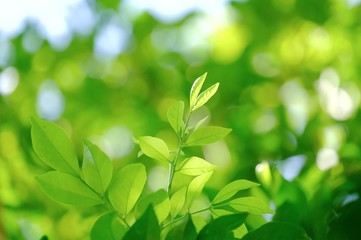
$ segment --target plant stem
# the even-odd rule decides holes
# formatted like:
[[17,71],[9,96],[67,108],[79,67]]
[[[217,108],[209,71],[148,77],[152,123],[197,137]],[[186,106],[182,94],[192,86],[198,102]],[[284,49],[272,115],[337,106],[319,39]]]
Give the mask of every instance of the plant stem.
[[179,135],[179,140],[177,149],[176,154],[172,161],[168,164],[170,164],[169,175],[168,179],[167,192],[170,193],[171,188],[175,172],[176,165],[181,151],[183,147],[184,142],[184,138],[185,138],[188,125],[192,112],[191,110],[188,115],[185,123],[183,128],[182,129],[180,134]]

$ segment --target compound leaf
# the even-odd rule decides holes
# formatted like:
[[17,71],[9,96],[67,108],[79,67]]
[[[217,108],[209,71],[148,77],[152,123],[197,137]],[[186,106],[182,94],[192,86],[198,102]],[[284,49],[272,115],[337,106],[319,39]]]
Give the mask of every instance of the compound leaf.
[[97,205],[103,203],[102,199],[93,191],[85,184],[78,178],[66,173],[55,171],[51,171],[45,174],[35,177],[40,186],[43,190],[49,197],[55,201],[63,204],[76,206],[83,207],[87,207]]
[[125,215],[131,211],[138,199],[143,190],[146,180],[146,171],[144,165],[139,163],[135,163],[126,166],[116,173],[109,187],[108,192],[109,199],[114,207],[120,214]]

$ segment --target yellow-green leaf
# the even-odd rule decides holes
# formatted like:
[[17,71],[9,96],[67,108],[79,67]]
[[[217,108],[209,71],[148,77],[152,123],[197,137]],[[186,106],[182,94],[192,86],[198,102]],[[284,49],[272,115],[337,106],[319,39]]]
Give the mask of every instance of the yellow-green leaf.
[[274,212],[262,199],[255,197],[241,197],[243,198],[238,198],[231,201],[227,204],[227,205],[240,212],[247,212],[258,215],[265,214],[273,214]]
[[179,173],[181,173],[187,175],[193,176],[197,176],[203,174],[207,172],[212,171],[215,169],[215,166],[212,164],[201,158],[197,157],[192,157],[185,159],[180,166],[179,170],[176,171]]
[[215,197],[212,202],[212,204],[216,204],[224,201],[230,198],[236,194],[238,192],[242,190],[248,189],[257,186],[259,186],[259,184],[257,183],[241,179],[243,180],[237,180],[230,183],[223,187],[218,193]]
[[142,136],[144,137],[139,137],[138,141],[141,149],[143,153],[149,157],[150,157],[157,160],[169,162],[170,156],[168,147],[165,142],[161,139],[149,136]]
[[188,210],[192,205],[192,204],[196,198],[200,195],[205,185],[210,178],[213,173],[212,171],[210,172],[208,172],[194,178],[190,183],[187,190],[187,204]]
[[184,205],[186,199],[186,195],[187,189],[188,188],[184,187],[180,189],[173,194],[170,200],[170,213],[172,217],[172,218],[176,217],[178,213],[180,213]]
[[209,144],[217,141],[222,139],[232,131],[232,129],[215,126],[208,126],[200,128],[199,128],[192,132],[186,142],[186,146],[197,146]]
[[181,130],[183,123],[184,106],[184,102],[183,101],[179,101],[173,105],[168,109],[167,116],[169,122],[172,127],[177,134],[180,135]]
[[192,109],[195,104],[196,104],[196,100],[202,87],[204,82],[207,75],[207,73],[204,73],[204,74],[196,79],[193,84],[190,93],[190,108]]
[[219,84],[218,82],[207,89],[198,96],[194,105],[192,105],[192,111],[194,111],[205,104],[216,92],[218,90]]
[[170,204],[167,192],[163,189],[161,189],[153,193],[151,193],[144,197],[140,199],[140,200],[136,206],[136,216],[138,217],[142,216],[148,207],[152,205],[153,207],[158,220],[160,223],[162,222],[168,217],[170,209]]

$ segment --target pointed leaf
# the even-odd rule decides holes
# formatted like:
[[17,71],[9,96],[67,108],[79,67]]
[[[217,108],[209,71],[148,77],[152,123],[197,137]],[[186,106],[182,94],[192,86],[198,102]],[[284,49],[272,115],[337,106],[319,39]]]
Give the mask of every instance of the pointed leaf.
[[178,101],[178,102],[171,106],[168,111],[167,113],[167,117],[170,124],[174,130],[179,136],[180,134],[183,123],[184,106],[184,102],[182,101]]
[[203,227],[199,234],[197,239],[202,240],[211,240],[226,239],[226,238],[230,233],[231,235],[233,230],[234,230],[243,224],[247,215],[247,214],[242,213],[244,214],[235,214],[223,216],[216,219],[207,224],[205,227]]
[[105,240],[117,240],[122,238],[125,234],[127,229],[126,228],[117,218],[117,213],[115,212],[112,212],[105,214],[98,219],[93,226],[91,230],[90,236],[91,240],[96,240],[100,239]]
[[237,211],[242,212],[247,212],[258,215],[265,214],[273,214],[275,210],[270,209],[268,205],[261,199],[256,197],[241,197],[243,198],[238,198],[231,201],[227,204],[230,207]]
[[137,163],[126,166],[116,173],[109,187],[108,192],[109,199],[113,206],[120,214],[125,215],[129,213],[132,209],[137,201],[143,189],[146,182],[146,171],[144,165]]
[[212,164],[201,158],[197,157],[191,157],[186,159],[182,162],[182,163],[178,171],[178,173],[181,173],[187,175],[193,176],[197,176],[203,174],[207,172],[212,171],[215,169],[215,166]]
[[54,169],[63,172],[71,174],[75,176],[79,176],[79,166],[77,157],[74,148],[64,130],[58,126],[51,122],[37,118],[32,117],[31,120],[32,126],[31,130],[31,134],[32,142],[34,150],[39,157],[45,164]]
[[305,240],[310,240],[311,238],[307,236],[306,232],[300,227],[299,226],[283,222],[270,222],[263,225],[259,228],[255,230],[250,232],[243,237],[242,240],[277,240],[284,239]]
[[159,222],[162,222],[168,217],[170,209],[170,204],[167,192],[163,189],[161,189],[153,193],[151,193],[146,196],[139,201],[136,207],[136,216],[139,217],[143,214],[148,207],[148,206],[152,205],[154,208],[155,213]]
[[143,136],[138,139],[140,147],[143,153],[149,157],[160,161],[164,161],[169,162],[170,157],[169,150],[165,142],[161,139],[149,136]]
[[206,183],[210,178],[213,173],[214,172],[208,172],[194,178],[190,183],[187,190],[187,205],[188,209],[189,209],[194,201],[201,193]]
[[166,240],[196,240],[197,236],[197,232],[194,224],[190,215],[187,215],[185,221],[184,221],[180,224],[174,227],[169,231],[167,235]]
[[93,144],[89,141],[85,140],[84,143],[85,145],[84,150],[82,170],[83,176],[84,181],[92,188],[99,193],[104,193],[107,189],[110,183],[112,177],[113,167],[111,160],[108,157],[100,148]]
[[63,204],[76,206],[83,207],[88,207],[104,203],[101,198],[85,184],[78,178],[66,173],[55,171],[51,171],[45,174],[35,177],[35,178],[44,192],[51,198],[55,201]]
[[206,117],[205,117],[197,122],[194,128],[194,132],[195,131],[199,128],[207,121],[208,117],[207,115]]
[[139,239],[146,240],[153,240],[160,239],[160,230],[156,215],[152,207],[153,206],[149,206],[141,218],[138,219],[129,230],[124,237],[123,240],[135,240]]
[[198,96],[195,103],[192,108],[192,112],[193,111],[204,105],[216,92],[218,90],[219,84],[218,82],[207,89]]
[[237,180],[228,184],[220,190],[213,200],[212,203],[212,204],[216,204],[224,201],[230,198],[236,194],[238,192],[242,190],[248,189],[254,187],[259,186],[259,184],[246,180]]
[[184,205],[186,199],[186,195],[187,189],[188,188],[184,187],[180,189],[173,194],[170,200],[170,213],[172,217],[173,218],[177,216],[177,215],[182,209]]
[[207,73],[204,73],[204,74],[196,79],[193,84],[190,93],[190,108],[192,109],[195,104],[196,104],[196,100],[199,94],[204,82],[207,75]]
[[197,146],[209,144],[217,141],[223,138],[232,131],[230,130],[232,129],[215,126],[207,126],[198,129],[193,132],[189,137],[186,142],[186,146]]

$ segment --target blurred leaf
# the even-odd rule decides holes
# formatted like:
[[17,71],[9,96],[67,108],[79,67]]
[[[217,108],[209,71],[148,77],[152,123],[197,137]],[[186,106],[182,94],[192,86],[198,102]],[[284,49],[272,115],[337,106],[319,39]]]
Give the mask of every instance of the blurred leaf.
[[207,116],[197,122],[194,128],[194,132],[195,131],[203,125],[209,117],[210,116]]
[[143,136],[138,139],[140,147],[143,153],[149,157],[160,161],[164,161],[169,162],[170,158],[169,150],[165,142],[161,139],[153,137],[147,136]]
[[241,214],[235,214],[223,216],[216,219],[207,224],[200,232],[197,239],[202,240],[202,239],[207,240],[213,240],[224,239],[231,234],[233,235],[232,231],[234,230],[243,224],[247,215],[247,214],[243,213]]
[[239,198],[232,200],[226,204],[239,212],[247,212],[258,215],[263,214],[270,214],[274,213],[274,210],[270,209],[268,205],[261,199],[256,197],[241,197],[243,198]]
[[178,101],[178,102],[171,106],[168,111],[167,113],[167,117],[170,124],[176,133],[180,136],[182,125],[183,127],[183,122],[184,106],[184,102],[182,101]]
[[215,204],[222,202],[230,198],[236,194],[238,192],[242,190],[248,189],[257,186],[259,186],[259,184],[257,183],[241,179],[243,180],[237,180],[232,182],[228,184],[220,190],[213,200],[212,203]]
[[197,176],[203,174],[207,172],[212,171],[215,169],[215,166],[201,158],[197,157],[191,157],[184,160],[177,171],[179,173],[192,176]]
[[98,219],[93,226],[91,230],[90,237],[93,240],[103,239],[106,240],[114,240],[121,239],[124,235],[125,234],[127,229],[126,228],[118,219],[117,221],[117,213],[115,212],[111,212],[106,214],[105,214]]
[[146,171],[144,165],[139,163],[135,163],[126,166],[116,173],[109,187],[108,194],[110,201],[114,207],[120,214],[125,215],[129,213],[132,209],[137,201],[143,189],[146,182]]
[[82,170],[83,176],[84,181],[96,191],[99,193],[104,193],[107,189],[111,181],[113,169],[113,166],[111,161],[108,157],[100,148],[93,144],[89,141],[85,140],[84,143],[85,145],[84,150]]
[[189,137],[186,142],[186,146],[197,146],[209,144],[217,141],[223,138],[233,130],[230,130],[232,129],[215,126],[207,126],[198,129],[191,133]]
[[136,216],[140,216],[145,212],[148,207],[152,205],[154,208],[155,213],[160,223],[164,221],[168,216],[170,211],[170,204],[167,192],[163,189],[161,189],[153,193],[151,193],[142,198],[141,198],[136,207]]
[[219,84],[218,82],[207,89],[198,96],[194,105],[192,109],[192,111],[193,111],[204,105],[216,92],[218,90]]
[[151,205],[150,205],[145,212],[142,217],[137,220],[125,235],[123,239],[124,240],[134,240],[138,239],[147,240],[151,240],[160,239],[160,230],[156,215]]
[[213,173],[214,172],[208,172],[194,178],[190,183],[187,190],[187,205],[188,209],[189,209],[194,201],[201,193],[203,188],[206,183],[210,178]]
[[184,205],[186,199],[186,195],[187,189],[188,188],[184,187],[180,189],[173,194],[170,200],[170,213],[172,217],[173,218],[177,216],[177,215],[182,209]]
[[56,170],[71,174],[77,176],[79,175],[79,166],[76,154],[72,145],[68,137],[63,129],[51,122],[39,118],[31,117],[32,126],[31,131],[32,142],[34,150],[42,161],[47,165],[52,168]]
[[35,177],[38,182],[43,190],[49,197],[58,202],[64,204],[82,207],[87,207],[97,205],[103,203],[102,199],[86,185],[78,178],[73,176],[69,174],[56,171],[51,171],[43,175]]
[[201,76],[196,79],[193,84],[190,93],[190,107],[193,111],[193,108],[196,103],[197,98],[199,94],[204,82],[207,75],[207,72]]
[[197,237],[197,232],[194,224],[190,215],[187,215],[185,221],[182,221],[182,223],[171,228],[167,235],[166,240],[195,240]]
[[242,240],[282,240],[282,239],[286,240],[290,239],[295,240],[307,240],[311,239],[309,238],[304,230],[298,226],[292,224],[281,222],[270,222],[266,224],[265,224],[259,228],[253,231],[251,231],[242,238]]

